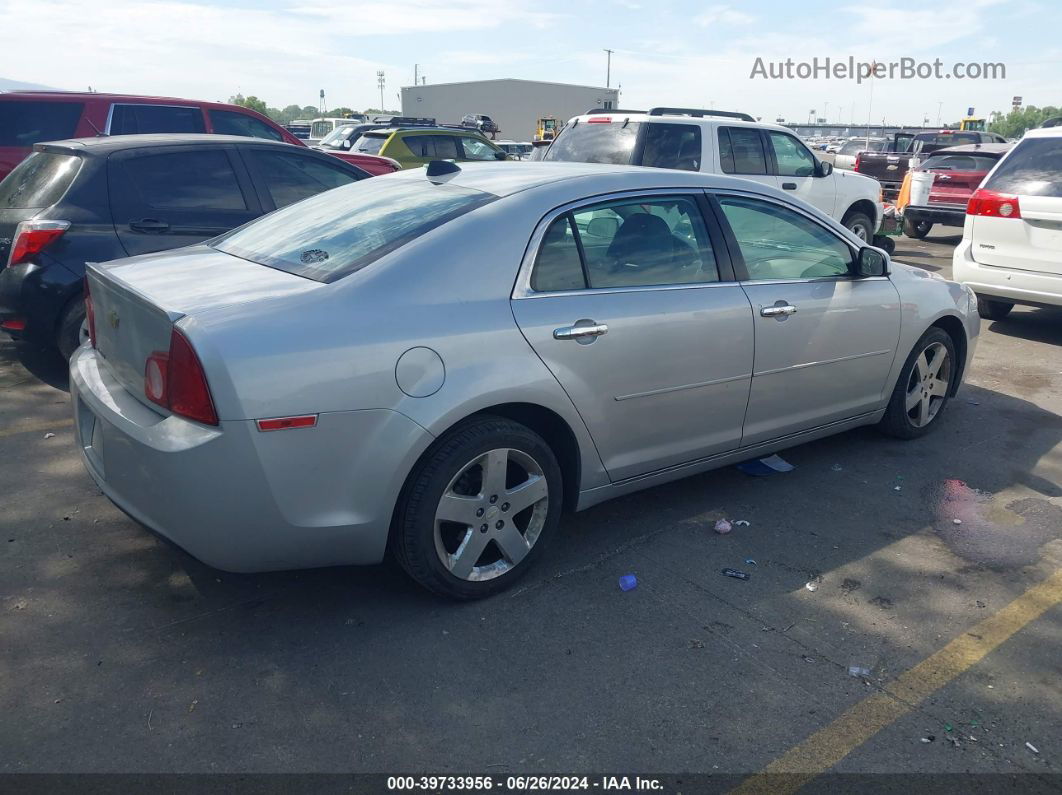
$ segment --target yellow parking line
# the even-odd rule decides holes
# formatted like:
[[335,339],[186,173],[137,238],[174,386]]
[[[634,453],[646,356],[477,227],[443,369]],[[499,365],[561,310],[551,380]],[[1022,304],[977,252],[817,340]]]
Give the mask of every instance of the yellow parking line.
[[10,428],[0,429],[0,438],[25,433],[42,431],[47,432],[65,428],[73,424],[73,418],[69,417],[48,422],[19,425]]
[[1062,568],[1049,577],[912,668],[884,687],[884,692],[875,693],[853,706],[835,720],[743,782],[733,791],[744,795],[755,793],[793,793],[830,768],[891,723],[912,710],[923,700],[967,670],[1025,626],[1062,601]]

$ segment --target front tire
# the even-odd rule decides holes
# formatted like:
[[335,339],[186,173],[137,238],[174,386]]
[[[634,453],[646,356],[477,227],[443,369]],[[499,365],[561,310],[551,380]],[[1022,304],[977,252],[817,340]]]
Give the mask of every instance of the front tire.
[[844,226],[861,240],[868,243],[873,239],[874,231],[870,217],[864,213],[856,211],[848,213],[841,224]]
[[989,299],[977,296],[977,308],[979,316],[984,319],[996,321],[1002,320],[1006,318],[1014,307],[1014,304],[1002,301]]
[[888,435],[903,439],[913,439],[924,435],[937,425],[947,406],[953,386],[959,372],[959,365],[953,340],[943,329],[932,327],[922,336],[909,355],[898,379],[885,414],[879,424],[879,429]]
[[441,438],[414,469],[400,497],[390,542],[397,561],[416,582],[438,594],[462,601],[486,597],[509,587],[533,565],[559,524],[563,497],[561,470],[550,447],[537,433],[518,423],[500,417],[484,416],[465,422]]

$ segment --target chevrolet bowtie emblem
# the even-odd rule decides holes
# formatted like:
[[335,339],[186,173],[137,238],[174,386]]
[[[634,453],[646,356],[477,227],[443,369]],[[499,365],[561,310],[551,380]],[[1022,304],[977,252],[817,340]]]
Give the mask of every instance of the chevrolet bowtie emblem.
[[115,310],[110,310],[107,315],[107,320],[112,329],[117,330],[119,326],[120,322],[120,318],[118,314]]

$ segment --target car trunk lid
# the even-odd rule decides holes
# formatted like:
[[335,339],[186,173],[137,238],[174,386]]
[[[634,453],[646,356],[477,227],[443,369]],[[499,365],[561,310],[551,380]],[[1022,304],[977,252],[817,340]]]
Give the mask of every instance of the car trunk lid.
[[974,190],[979,186],[985,175],[986,171],[973,171],[942,169],[929,169],[935,176],[928,200],[930,205],[955,205],[965,207]]
[[323,288],[320,283],[232,256],[206,246],[193,247],[100,264],[89,264],[86,277],[93,307],[96,350],[110,374],[133,396],[156,411],[166,411],[147,399],[144,388],[145,366],[150,355],[168,351],[174,325],[183,318],[222,307],[276,298]]

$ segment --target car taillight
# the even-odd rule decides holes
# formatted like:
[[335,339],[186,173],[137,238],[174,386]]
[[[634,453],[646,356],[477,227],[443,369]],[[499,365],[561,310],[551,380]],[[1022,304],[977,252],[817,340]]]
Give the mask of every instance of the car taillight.
[[96,346],[96,334],[94,308],[89,285],[88,277],[84,276],[83,286],[86,314],[86,319],[90,343],[94,349]]
[[15,230],[7,265],[12,266],[25,263],[57,239],[70,227],[70,223],[66,221],[36,220],[18,222]]
[[855,157],[854,170],[859,172],[861,163],[861,152],[857,152]]
[[169,352],[156,351],[149,356],[145,365],[145,394],[148,399],[176,414],[209,425],[218,425],[218,419],[201,362],[186,337],[175,326],[171,333]]
[[967,215],[1019,219],[1021,215],[1019,201],[1017,196],[984,189],[977,189],[968,202]]
[[607,116],[595,116],[588,119],[586,123],[591,124],[608,124],[612,122],[612,118]]

